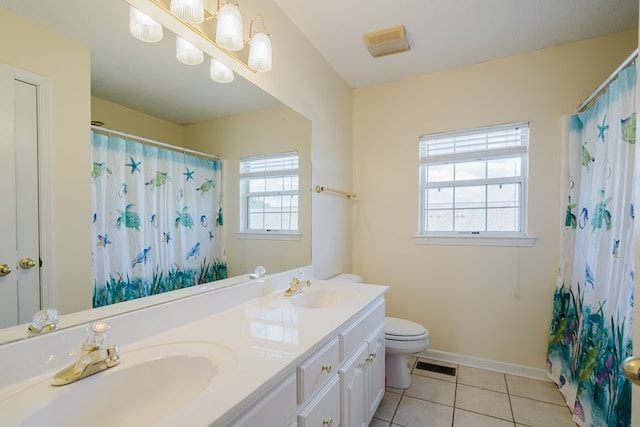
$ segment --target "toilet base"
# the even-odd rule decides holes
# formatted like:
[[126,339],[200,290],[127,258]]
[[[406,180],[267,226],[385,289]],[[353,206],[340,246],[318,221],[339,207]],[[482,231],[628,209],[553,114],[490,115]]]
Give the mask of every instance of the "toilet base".
[[387,353],[385,356],[386,379],[388,388],[389,387],[401,389],[405,389],[409,387],[411,383],[411,377],[410,354],[391,354]]

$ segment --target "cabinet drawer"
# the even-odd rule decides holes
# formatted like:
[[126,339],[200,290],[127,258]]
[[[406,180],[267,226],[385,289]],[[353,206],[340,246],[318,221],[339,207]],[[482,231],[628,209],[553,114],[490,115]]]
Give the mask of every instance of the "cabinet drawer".
[[350,325],[339,334],[340,344],[340,360],[344,361],[356,350],[358,346],[382,326],[383,328],[385,314],[384,299],[381,299],[374,303],[371,309],[358,318],[352,321]]
[[329,382],[300,412],[298,416],[298,427],[339,427],[340,423],[340,386],[338,374],[333,374]]
[[337,373],[340,361],[339,352],[339,342],[337,337],[332,339],[329,343],[315,353],[304,362],[297,368],[298,386],[298,403],[302,404],[313,395],[313,393],[322,387],[326,382],[330,378]]

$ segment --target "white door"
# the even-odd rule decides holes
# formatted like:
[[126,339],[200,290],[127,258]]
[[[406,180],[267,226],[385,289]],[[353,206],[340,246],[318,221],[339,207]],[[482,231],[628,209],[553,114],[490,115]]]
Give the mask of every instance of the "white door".
[[17,79],[11,69],[0,68],[0,180],[2,187],[0,202],[0,327],[6,327],[30,321],[33,314],[40,309],[40,296],[38,203],[38,123],[37,86]]

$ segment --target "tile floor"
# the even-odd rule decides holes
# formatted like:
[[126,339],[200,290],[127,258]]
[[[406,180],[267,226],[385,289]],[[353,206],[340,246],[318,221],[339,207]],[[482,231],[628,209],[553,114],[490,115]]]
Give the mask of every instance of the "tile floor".
[[[412,384],[407,390],[388,388],[382,401],[369,427],[526,427],[575,427],[570,411],[565,404],[562,396],[553,383],[459,365],[433,361],[421,358],[412,358]],[[421,361],[456,368],[456,376],[451,376],[414,368],[417,361]]]

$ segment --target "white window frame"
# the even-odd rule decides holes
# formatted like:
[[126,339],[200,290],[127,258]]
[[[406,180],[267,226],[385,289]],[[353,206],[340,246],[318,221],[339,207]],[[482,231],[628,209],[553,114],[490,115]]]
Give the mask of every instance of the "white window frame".
[[[240,203],[240,229],[236,234],[237,238],[244,239],[273,240],[300,240],[299,226],[295,229],[250,229],[248,221],[248,206],[250,198],[258,196],[270,197],[273,196],[294,196],[298,197],[298,211],[290,214],[297,216],[296,222],[299,222],[299,154],[296,150],[291,152],[277,153],[265,155],[250,156],[241,158],[239,163],[240,167],[239,173],[240,189],[239,199]],[[298,183],[298,188],[294,190],[276,191],[250,192],[249,187],[249,179],[256,178],[283,177],[291,177],[296,176]],[[264,170],[249,171],[243,166],[249,162],[279,163],[288,158],[295,157],[295,161],[291,161],[289,165],[285,166],[283,165],[288,162],[284,161],[282,167],[268,164]]]
[[[514,123],[467,130],[424,135],[419,138],[419,174],[420,178],[419,193],[419,232],[414,238],[415,244],[469,245],[488,246],[533,246],[536,238],[527,235],[527,191],[529,136],[529,122]],[[429,231],[427,220],[427,189],[440,187],[457,188],[468,186],[483,186],[515,183],[520,185],[519,216],[520,231],[489,231],[485,230],[469,231]],[[428,165],[465,163],[471,161],[500,159],[521,157],[520,176],[458,181],[454,177],[452,181],[429,183],[427,173]],[[525,135],[517,138],[522,142],[505,147],[501,144],[492,148],[490,144],[483,149],[471,150],[458,146],[459,138],[464,139],[470,136],[480,136],[504,132],[519,131],[524,128],[528,129]],[[490,209],[485,198],[484,209]],[[438,147],[437,142],[446,144]],[[430,149],[429,142],[433,144]]]

